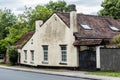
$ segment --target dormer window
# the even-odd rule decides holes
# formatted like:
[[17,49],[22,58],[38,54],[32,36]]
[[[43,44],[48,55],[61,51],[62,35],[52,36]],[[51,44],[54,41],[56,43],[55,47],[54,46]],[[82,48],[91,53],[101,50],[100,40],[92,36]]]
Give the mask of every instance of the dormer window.
[[84,24],[80,24],[83,28],[87,30],[91,30],[92,28],[88,25]]
[[112,29],[114,31],[120,31],[119,29],[114,26],[109,26],[111,30]]

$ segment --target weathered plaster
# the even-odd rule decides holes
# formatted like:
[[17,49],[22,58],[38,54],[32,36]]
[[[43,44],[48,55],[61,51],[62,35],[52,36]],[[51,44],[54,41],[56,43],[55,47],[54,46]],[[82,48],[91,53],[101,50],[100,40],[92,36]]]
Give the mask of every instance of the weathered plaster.
[[[41,26],[38,24],[36,25],[37,29],[35,33],[32,37],[25,45],[22,49],[21,56],[21,64],[33,65],[35,66],[39,65],[50,66],[60,66],[73,67],[77,67],[78,65],[78,57],[77,48],[73,46],[73,41],[74,43],[75,39],[73,35],[73,29],[68,28],[68,26],[55,14],[54,14]],[[60,45],[67,45],[67,65],[62,65],[60,64],[61,60],[61,52]],[[42,45],[48,45],[48,64],[44,64],[42,63],[43,61],[43,52]],[[34,64],[31,64],[31,57],[30,50],[34,50],[35,57]],[[24,62],[24,50],[28,50],[27,51],[28,56],[27,63]],[[33,44],[31,44],[31,39],[33,42]],[[39,23],[38,21],[37,23]]]

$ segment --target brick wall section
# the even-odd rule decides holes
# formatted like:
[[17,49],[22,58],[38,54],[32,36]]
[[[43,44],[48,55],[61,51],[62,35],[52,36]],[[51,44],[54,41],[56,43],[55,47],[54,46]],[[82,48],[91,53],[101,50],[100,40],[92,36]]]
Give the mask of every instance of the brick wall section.
[[100,62],[101,66],[101,70],[109,70],[116,71],[120,71],[120,49],[116,48],[101,48],[100,51],[100,60],[101,58]]

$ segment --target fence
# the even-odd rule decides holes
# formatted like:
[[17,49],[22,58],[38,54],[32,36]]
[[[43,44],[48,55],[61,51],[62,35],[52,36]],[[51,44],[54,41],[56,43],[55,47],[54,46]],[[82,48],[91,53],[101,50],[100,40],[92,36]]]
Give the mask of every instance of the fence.
[[120,49],[118,48],[101,48],[100,51],[100,60],[101,70],[109,70],[116,71],[120,71]]

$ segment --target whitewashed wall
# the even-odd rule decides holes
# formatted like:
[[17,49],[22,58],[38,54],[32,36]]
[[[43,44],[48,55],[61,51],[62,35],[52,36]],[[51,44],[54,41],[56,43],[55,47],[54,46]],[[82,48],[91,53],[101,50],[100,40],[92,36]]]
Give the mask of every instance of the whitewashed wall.
[[[78,62],[78,57],[77,48],[73,46],[73,42],[75,41],[73,34],[73,30],[67,27],[65,23],[55,14],[54,14],[40,27],[39,23],[38,25],[37,23],[36,30],[36,31],[32,38],[28,41],[22,49],[21,54],[21,64],[25,64],[37,66],[37,65],[52,66],[60,66],[73,67],[77,67],[79,65]],[[60,45],[65,45],[63,44],[67,45],[67,65],[64,65],[60,64],[61,60],[61,50]],[[42,45],[48,45],[48,64],[44,64],[42,63],[43,61],[43,50]],[[34,50],[35,58],[34,63],[35,64],[31,63],[31,59],[30,50]],[[26,63],[25,61],[24,63],[24,50],[27,50],[28,55],[27,58],[28,58]],[[33,41],[33,44],[30,43]]]

